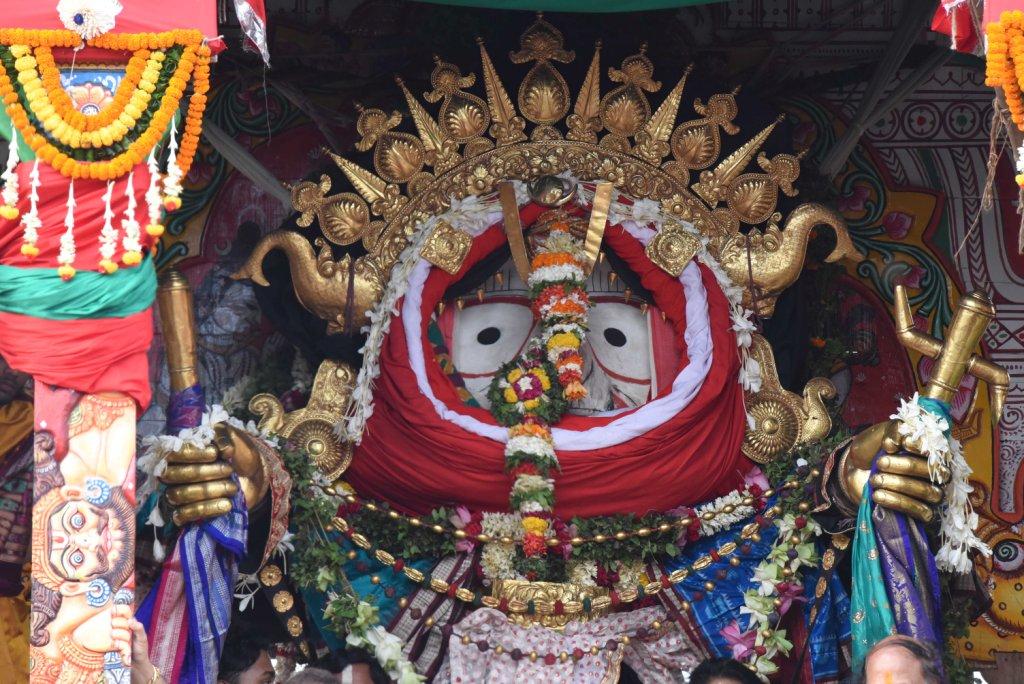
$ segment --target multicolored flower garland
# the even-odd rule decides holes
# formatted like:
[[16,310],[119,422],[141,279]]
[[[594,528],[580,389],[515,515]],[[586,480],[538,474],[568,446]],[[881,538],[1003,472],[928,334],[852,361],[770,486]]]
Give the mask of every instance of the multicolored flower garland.
[[581,260],[582,243],[571,234],[568,220],[556,219],[550,223],[550,232],[540,245],[533,259],[528,280],[534,311],[541,323],[537,336],[530,340],[524,353],[499,369],[489,390],[492,412],[499,423],[509,427],[509,438],[505,448],[506,469],[514,478],[510,499],[512,508],[522,515],[522,550],[526,558],[524,573],[527,577],[538,574],[548,547],[554,503],[554,485],[551,475],[559,467],[549,426],[562,418],[570,403],[587,396],[582,381],[583,360],[580,351],[586,330],[586,318],[590,303],[584,288],[585,274]]

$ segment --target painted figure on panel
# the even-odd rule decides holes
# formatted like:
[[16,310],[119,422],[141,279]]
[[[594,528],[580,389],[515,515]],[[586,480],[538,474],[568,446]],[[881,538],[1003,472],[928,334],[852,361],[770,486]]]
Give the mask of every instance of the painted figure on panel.
[[36,478],[33,517],[33,610],[31,628],[32,653],[36,661],[32,677],[58,677],[62,681],[68,670],[87,672],[102,668],[106,652],[119,651],[124,662],[130,662],[128,622],[132,615],[135,514],[134,475],[130,467],[134,458],[135,401],[118,395],[85,395],[70,413],[67,452],[58,464],[53,435],[39,431],[35,446]]

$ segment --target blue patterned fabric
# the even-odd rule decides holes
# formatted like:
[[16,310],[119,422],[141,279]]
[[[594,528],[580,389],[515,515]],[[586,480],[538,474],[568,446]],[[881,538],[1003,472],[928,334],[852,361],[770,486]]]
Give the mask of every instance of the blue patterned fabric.
[[[691,603],[691,614],[709,650],[717,657],[732,657],[729,644],[720,633],[736,619],[742,631],[748,629],[749,615],[739,613],[744,604],[744,593],[756,586],[752,581],[755,569],[768,556],[778,535],[778,528],[772,523],[761,529],[760,541],[746,540],[746,553],[741,549],[734,555],[740,559],[740,565],[733,567],[726,557],[702,570],[693,572],[682,582],[675,585],[676,594]],[[810,631],[809,658],[816,681],[837,679],[842,667],[839,650],[849,639],[849,599],[839,579],[833,576],[819,607],[819,614]],[[688,568],[696,560],[730,540],[737,539],[742,528],[751,521],[747,519],[726,530],[687,545],[678,556],[663,563],[666,574],[681,568]],[[801,608],[806,620],[815,600],[814,593],[819,573],[816,569],[804,568],[804,590],[807,601]],[[714,590],[708,593],[703,585],[709,581],[716,583]],[[795,658],[801,645],[797,644],[792,651]],[[774,498],[767,503],[770,508],[775,502]],[[794,605],[790,611],[801,609]],[[724,578],[719,574],[725,570]]]
[[232,613],[234,588],[237,578],[237,562],[245,555],[248,526],[247,512],[243,493],[240,487],[232,501],[232,510],[226,514],[205,522],[188,526],[179,539],[179,547],[185,582],[185,595],[188,602],[189,635],[181,679],[183,684],[205,684],[216,681],[220,656]]
[[[332,532],[333,541],[346,551],[356,551],[356,558],[345,564],[341,569],[355,594],[365,601],[378,607],[381,624],[387,626],[399,611],[397,598],[406,596],[417,587],[404,573],[394,571],[383,566],[380,562],[366,554],[364,550],[354,545],[342,535]],[[345,649],[344,639],[338,638],[327,625],[323,615],[327,600],[327,593],[311,589],[303,589],[301,593],[308,609],[309,615],[330,649],[335,651]],[[436,562],[428,559],[418,559],[406,562],[408,566],[429,574]],[[381,581],[375,585],[370,579],[376,574]],[[335,586],[334,591],[341,592],[343,588]]]

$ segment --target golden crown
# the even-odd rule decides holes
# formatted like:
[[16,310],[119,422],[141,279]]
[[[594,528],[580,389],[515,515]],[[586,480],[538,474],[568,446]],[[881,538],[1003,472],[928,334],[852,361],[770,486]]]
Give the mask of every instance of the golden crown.
[[[610,182],[627,197],[658,201],[664,213],[692,223],[709,241],[709,249],[736,283],[745,287],[748,306],[770,316],[777,295],[795,280],[801,270],[810,230],[819,224],[833,227],[838,242],[828,261],[857,255],[841,216],[821,205],[805,203],[792,212],[782,229],[782,216],[776,211],[779,193],[795,197],[802,155],[780,154],[770,157],[760,151],[780,120],[772,122],[722,160],[722,134],[738,134],[736,90],[693,101],[696,118],[676,124],[690,67],[654,110],[647,96],[663,89],[644,47],[607,72],[614,88],[601,95],[601,47],[598,43],[576,98],[554,64],[573,62],[576,53],[565,49],[563,34],[540,15],[520,37],[520,49],[508,55],[513,64],[533,64],[518,88],[514,104],[482,40],[478,39],[484,98],[470,92],[478,77],[436,57],[425,101],[437,105],[436,116],[429,112],[401,78],[395,78],[407,104],[415,133],[397,130],[405,116],[376,109],[360,109],[357,125],[359,152],[372,152],[372,171],[331,152],[331,156],[354,190],[333,193],[330,177],[295,184],[290,191],[300,228],[319,225],[318,254],[304,237],[292,231],[277,231],[265,237],[236,277],[267,284],[260,265],[267,252],[278,247],[288,252],[296,293],[302,305],[329,322],[329,332],[358,329],[382,294],[390,270],[422,221],[448,210],[452,200],[493,193],[503,180],[532,181],[544,176],[567,172],[581,182]],[[328,242],[344,247],[360,240],[367,254],[335,260]],[[764,226],[744,233],[740,226]]]

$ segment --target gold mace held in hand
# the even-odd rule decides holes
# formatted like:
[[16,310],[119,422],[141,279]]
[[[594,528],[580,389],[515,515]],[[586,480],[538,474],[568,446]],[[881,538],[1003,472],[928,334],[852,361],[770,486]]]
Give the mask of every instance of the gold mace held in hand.
[[170,270],[162,276],[157,293],[158,307],[170,378],[171,390],[175,392],[184,390],[198,383],[195,331],[196,328],[192,293],[187,279],[178,271]]
[[988,383],[993,423],[997,423],[1001,416],[1009,385],[1009,375],[1005,368],[981,357],[973,352],[987,327],[996,316],[995,308],[990,298],[976,289],[962,297],[946,333],[944,343],[916,329],[905,288],[898,284],[895,289],[894,313],[898,338],[903,345],[936,360],[931,376],[923,392],[924,396],[948,403],[952,401],[964,375],[968,374]]

